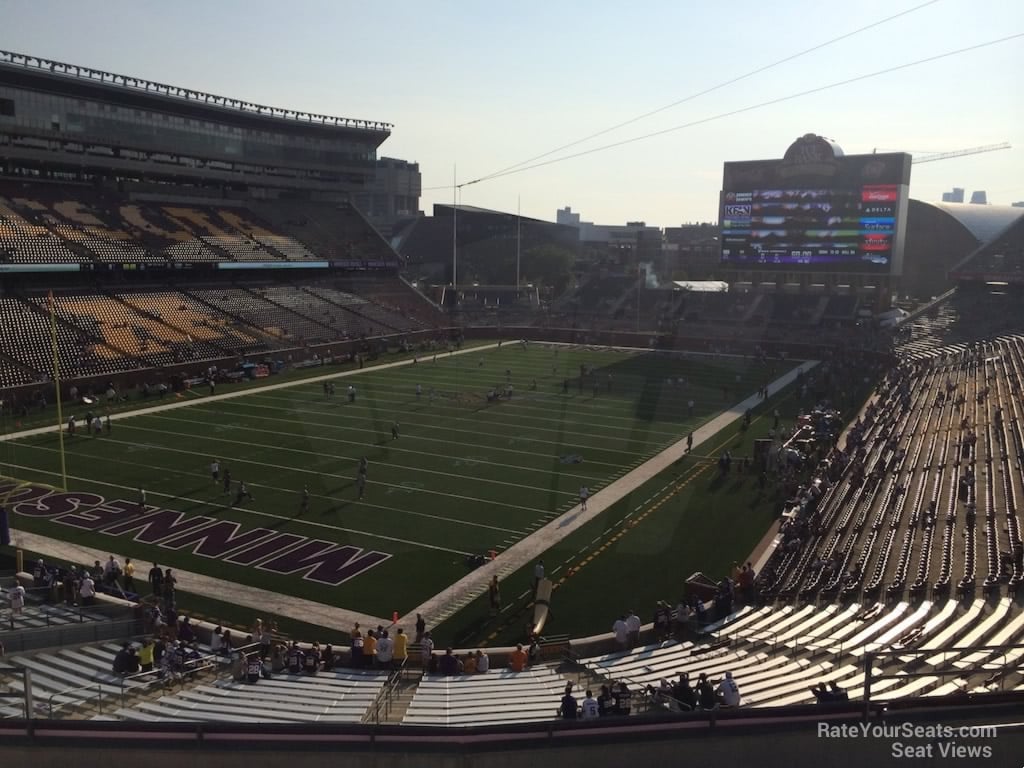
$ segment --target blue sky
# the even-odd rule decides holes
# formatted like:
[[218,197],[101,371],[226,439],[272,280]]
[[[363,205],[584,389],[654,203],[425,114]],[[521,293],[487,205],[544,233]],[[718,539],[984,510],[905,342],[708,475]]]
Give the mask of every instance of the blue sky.
[[[101,0],[0,0],[0,47],[282,107],[391,122],[396,127],[380,154],[420,162],[425,187],[451,184],[453,163],[461,180],[481,177],[926,1],[922,0],[799,0],[708,2],[693,0],[467,2],[300,0],[284,3],[261,0]],[[1024,37],[1010,42],[550,166],[467,187],[462,192],[462,203],[513,210],[520,195],[523,214],[549,219],[565,204],[600,224],[639,220],[662,226],[715,218],[723,161],[779,157],[794,138],[810,131],[834,138],[849,155],[881,148],[940,152],[1009,140],[1013,150],[914,166],[911,196],[933,201],[953,185],[987,190],[992,203],[1024,201]],[[926,8],[574,148],[581,149],[656,131],[910,61],[1024,31],[1024,4],[1016,0],[940,0]],[[421,207],[452,200],[448,189],[424,192]]]

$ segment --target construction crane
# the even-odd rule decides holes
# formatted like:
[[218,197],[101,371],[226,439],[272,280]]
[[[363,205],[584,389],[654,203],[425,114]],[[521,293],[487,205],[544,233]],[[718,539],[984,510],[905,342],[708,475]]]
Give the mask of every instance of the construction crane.
[[[1011,144],[1007,142],[981,146],[963,149],[955,151],[926,154],[912,158],[912,164],[917,164],[937,161],[984,153],[1003,150],[1007,150],[1012,148]],[[886,151],[875,148],[872,152]]]

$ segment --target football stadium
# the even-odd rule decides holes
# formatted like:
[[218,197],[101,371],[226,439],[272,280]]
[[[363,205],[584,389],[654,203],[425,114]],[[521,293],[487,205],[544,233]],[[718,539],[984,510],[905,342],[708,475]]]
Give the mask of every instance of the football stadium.
[[[596,257],[568,226],[453,202],[419,218],[419,168],[378,154],[396,127],[383,122],[301,112],[0,50],[0,750],[18,765],[133,757],[151,762],[296,760],[307,766],[347,760],[383,765],[617,764],[627,759],[816,762],[855,766],[908,756],[927,764],[1020,765],[1024,735],[1017,720],[1024,697],[1024,546],[1016,501],[1024,496],[1024,208],[911,200],[913,165],[931,160],[900,151],[846,155],[838,142],[808,132],[768,159],[720,158],[719,221],[674,251],[712,255],[680,281],[646,241],[646,229],[605,237],[611,256]],[[512,266],[516,281],[489,280],[488,260]]]

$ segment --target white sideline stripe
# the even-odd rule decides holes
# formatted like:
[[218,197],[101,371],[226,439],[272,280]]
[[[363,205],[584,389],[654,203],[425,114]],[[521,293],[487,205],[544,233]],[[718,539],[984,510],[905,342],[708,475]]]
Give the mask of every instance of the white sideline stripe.
[[[533,561],[548,549],[625,497],[634,490],[687,455],[686,438],[680,440],[588,498],[588,511],[583,513],[577,505],[569,512],[519,541],[507,550],[406,614],[413,617],[418,613],[428,616],[436,615],[457,596],[482,594],[493,575],[501,571],[515,571]],[[693,432],[693,446],[697,447],[742,417],[746,411],[762,401],[756,393],[707,422]],[[799,373],[805,373],[818,365],[818,361],[804,361],[768,384],[771,395],[794,381]]]
[[[460,519],[386,506],[358,499],[342,499],[311,493],[311,498],[323,499],[332,502],[346,502],[350,504],[451,523],[461,526],[469,526],[522,535],[523,531],[496,526]],[[172,474],[188,477],[202,478],[209,481],[211,475],[198,472],[193,472],[177,469],[173,470],[163,467],[134,462],[129,463],[117,458],[102,456],[88,456],[91,461],[104,461],[157,471],[167,474]],[[246,483],[251,487],[264,489],[281,493],[290,493],[285,489],[259,483]],[[25,443],[23,447],[55,453],[59,453],[58,449]],[[342,479],[346,479],[342,475],[322,475]],[[71,452],[76,456],[82,456],[82,454]],[[298,470],[305,472],[314,472],[311,470]],[[298,492],[292,491],[293,495],[298,496]]]
[[[231,507],[231,509],[249,514],[302,525],[345,532],[363,536],[396,542],[466,556],[473,553],[405,539],[353,529],[262,512],[242,507]],[[187,501],[216,509],[216,506],[208,501],[154,491],[150,491],[148,495],[175,500]],[[71,475],[67,478],[93,484],[136,492],[138,490],[127,486]],[[59,473],[10,464],[4,466],[20,469],[29,469],[38,473],[58,477]],[[208,525],[227,518],[215,518]],[[198,531],[209,526],[205,525],[193,530]],[[215,516],[216,512],[210,513]]]
[[[202,403],[210,403],[242,397],[259,392],[266,392],[286,389],[329,380],[356,376],[374,371],[386,370],[412,364],[412,359],[408,359],[364,368],[332,373],[300,379],[293,381],[248,388],[222,394],[201,396],[188,400],[184,400],[111,414],[111,422],[132,417],[192,406]],[[55,432],[59,427],[52,424],[47,426],[29,429],[0,435],[0,442]],[[443,353],[448,357],[465,355],[496,348],[496,342]],[[59,428],[63,430],[63,423]]]

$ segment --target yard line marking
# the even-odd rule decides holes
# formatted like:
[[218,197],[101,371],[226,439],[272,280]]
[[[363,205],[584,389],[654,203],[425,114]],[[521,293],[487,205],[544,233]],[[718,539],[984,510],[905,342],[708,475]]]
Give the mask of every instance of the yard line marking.
[[[247,403],[227,403],[223,405],[257,408],[279,412],[309,414],[321,417],[332,416],[342,419],[356,420],[365,422],[372,421],[372,416],[347,414],[337,411],[325,411],[283,407],[245,402]],[[481,432],[479,424],[472,430],[418,422],[411,422],[417,427],[435,431],[464,433],[479,436]],[[588,451],[599,451],[616,454],[631,454],[630,449],[606,448],[581,442],[564,443],[566,449],[584,449]],[[484,444],[466,444],[478,445],[481,449],[510,452],[518,454],[537,455],[535,452],[523,451]],[[520,442],[532,442],[550,446],[554,440],[550,438],[530,438],[519,434],[516,439]],[[386,431],[382,429],[368,429],[343,425],[337,427],[353,431],[370,432],[379,436]],[[454,441],[415,435],[415,439],[426,440],[448,444]],[[589,462],[618,468],[622,462],[599,462],[595,460],[588,460]],[[265,418],[258,415],[249,413],[250,418]],[[561,458],[558,454],[550,458]],[[306,424],[293,420],[292,423]],[[597,436],[602,440],[607,436]]]
[[[255,394],[300,387],[336,379],[341,379],[405,366],[414,363],[410,358],[387,363],[382,363],[365,369],[352,369],[258,387],[196,398],[189,400],[182,400],[111,414],[109,418],[113,421],[186,407],[230,400]],[[0,442],[19,439],[54,432],[64,426],[51,424],[40,427],[0,434]],[[447,357],[456,357],[496,348],[496,343],[478,345],[448,352]]]
[[[381,448],[379,443],[363,443],[302,433],[286,432],[241,426],[237,423],[230,425],[232,430],[254,431],[265,434],[270,434],[358,446],[369,448]],[[490,461],[475,457],[471,459],[475,463],[530,472],[539,472],[549,476],[554,473],[551,469],[537,468]],[[149,418],[209,426],[209,422],[170,416],[154,416]],[[385,444],[388,450],[422,456],[422,452],[397,446],[396,441],[392,440]],[[583,480],[600,481],[599,477],[588,475],[579,475],[560,471],[560,476],[578,478]],[[419,439],[417,435],[403,432],[401,438],[407,440]],[[297,423],[292,420],[258,417],[266,420],[287,422],[293,424]],[[379,436],[385,433],[381,431],[376,433]],[[471,450],[475,448],[471,446],[466,447]],[[390,465],[386,466],[405,466],[405,465]],[[450,458],[458,458],[453,454]],[[402,425],[403,431],[406,425]]]
[[[220,442],[278,451],[323,457],[322,453],[300,449],[236,440],[216,436],[190,433],[181,433],[127,424],[122,424],[119,429],[131,429],[200,440]],[[572,497],[577,495],[570,491],[560,491],[532,486],[526,484],[458,474],[379,461],[373,463],[378,466],[387,467],[406,472],[418,472],[450,478],[455,478],[545,492]],[[413,490],[452,496],[456,495],[424,488],[418,488]],[[346,457],[336,457],[340,463],[343,461],[358,464],[359,458]],[[131,445],[132,443],[105,436],[104,440],[108,442],[118,442]],[[176,450],[149,444],[136,444],[166,450]],[[393,484],[377,482],[381,486],[402,488]],[[275,466],[262,462],[249,462],[270,466]],[[245,461],[245,460],[232,457],[232,461]],[[193,454],[196,451],[176,451]]]
[[[523,506],[500,501],[481,499],[424,488],[412,490],[399,485],[374,480],[373,484],[379,487],[392,488],[414,492],[419,492],[459,499],[494,506],[502,506],[529,512],[537,515],[545,513],[547,510]],[[341,479],[353,479],[347,475],[279,465],[266,462],[232,457],[234,462],[289,471]],[[104,436],[104,442],[112,443],[154,450],[195,455],[196,451],[173,448],[165,446],[120,440],[111,436]],[[31,443],[22,443],[21,445],[31,446]]]
[[[461,519],[403,509],[357,499],[343,499],[311,493],[311,498],[327,500],[333,502],[344,502],[357,506],[451,523],[460,526],[468,526],[508,533],[522,535],[525,531]],[[87,454],[71,451],[72,456],[86,457],[91,461],[103,461],[157,471],[163,474],[173,474],[182,476],[209,479],[209,473],[191,472],[185,470],[125,461],[112,457]],[[261,483],[246,483],[251,487],[265,489],[269,492],[283,493],[298,496],[298,492]],[[60,453],[57,449],[26,443],[17,443],[22,446],[53,453]],[[345,476],[317,473],[311,470],[296,470],[303,472],[344,479]]]
[[[362,536],[401,543],[470,557],[473,553],[411,540],[349,528],[262,512],[243,507],[232,507],[232,509],[249,514],[302,525],[344,532]],[[178,499],[223,511],[223,507],[217,507],[204,500],[151,491],[149,495],[172,499]],[[68,478],[84,482],[134,492],[138,490],[127,486],[68,474]],[[13,464],[5,464],[10,467],[29,470],[37,473],[57,477],[61,476],[59,472],[52,472],[36,468]],[[225,519],[222,515],[210,523]]]
[[[550,423],[554,413],[559,413],[565,409],[554,410],[546,416],[533,416],[516,413],[500,414],[500,409],[514,406],[516,402],[514,398],[489,409],[486,401],[480,403],[480,407],[473,410],[475,414],[507,415],[518,422],[517,426],[530,430],[541,432],[553,432],[576,435],[590,439],[606,437],[605,431],[600,432],[552,429],[541,426],[524,425],[520,422],[526,419]],[[390,400],[377,397],[371,393],[365,393],[353,404],[342,402],[342,408],[353,405],[352,410],[362,410],[367,402],[382,403],[386,405],[413,406],[419,401],[414,397],[408,400]],[[651,428],[643,430],[644,434],[672,440],[679,436],[675,433]],[[445,413],[440,420],[478,423],[478,419],[465,416],[456,416]],[[634,426],[630,427],[599,424],[602,430],[624,431],[633,434],[637,431],[634,419]],[[283,398],[279,396],[267,395],[254,391],[252,397],[292,402],[294,398]],[[591,416],[580,424],[574,420],[570,423],[576,426],[596,424],[595,416]],[[463,413],[457,406],[442,406],[434,410],[443,409]],[[649,424],[654,422],[643,422]]]

